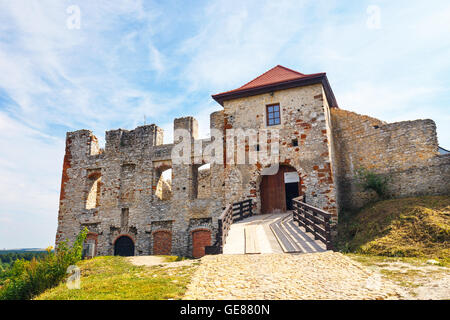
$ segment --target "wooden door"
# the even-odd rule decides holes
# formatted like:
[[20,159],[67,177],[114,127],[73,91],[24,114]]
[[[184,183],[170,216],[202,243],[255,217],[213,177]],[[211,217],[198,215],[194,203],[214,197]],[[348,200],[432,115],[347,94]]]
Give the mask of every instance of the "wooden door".
[[193,246],[192,256],[195,258],[199,258],[204,256],[205,254],[205,246],[211,246],[211,232],[208,230],[200,229],[202,230],[197,230],[192,233],[192,248]]
[[153,233],[153,255],[171,255],[172,251],[172,234],[170,231],[164,230],[159,230]]
[[285,181],[284,180],[284,172],[296,172],[295,168],[288,166],[280,166],[277,174],[273,175],[267,175],[263,176],[262,181],[260,186],[261,206],[261,211],[263,214],[266,213],[286,212],[287,210]]

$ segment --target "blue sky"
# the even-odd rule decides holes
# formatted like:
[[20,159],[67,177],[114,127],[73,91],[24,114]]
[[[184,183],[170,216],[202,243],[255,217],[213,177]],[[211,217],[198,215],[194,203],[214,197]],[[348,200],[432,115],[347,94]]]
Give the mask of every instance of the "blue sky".
[[[157,124],[165,129],[165,140],[170,143],[173,117],[192,115],[198,118],[202,135],[206,137],[209,124],[209,114],[222,108],[210,98],[212,94],[236,88],[278,64],[306,73],[326,72],[341,108],[376,117],[389,122],[430,118],[437,123],[439,144],[450,149],[450,2],[446,0],[422,1],[335,1],[331,0],[295,1],[244,1],[216,0],[208,1],[70,0],[0,0],[0,248],[43,247],[53,244],[56,230],[59,193],[66,130],[91,129],[103,143],[105,130],[120,128],[131,129],[144,122]],[[66,23],[73,13],[66,10],[74,4],[80,9],[80,29],[69,29]],[[374,11],[379,13],[379,24],[373,23]]]

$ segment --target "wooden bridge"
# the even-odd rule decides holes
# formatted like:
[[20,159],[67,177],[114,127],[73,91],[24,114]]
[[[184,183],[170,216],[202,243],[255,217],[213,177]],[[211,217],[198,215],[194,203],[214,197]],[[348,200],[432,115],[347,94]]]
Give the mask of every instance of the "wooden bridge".
[[278,214],[252,215],[252,200],[250,199],[227,206],[219,219],[219,231],[214,246],[204,248],[207,254],[248,254],[271,253],[305,253],[322,252],[328,250],[332,250],[330,222],[331,214],[300,201],[294,199],[294,211]]

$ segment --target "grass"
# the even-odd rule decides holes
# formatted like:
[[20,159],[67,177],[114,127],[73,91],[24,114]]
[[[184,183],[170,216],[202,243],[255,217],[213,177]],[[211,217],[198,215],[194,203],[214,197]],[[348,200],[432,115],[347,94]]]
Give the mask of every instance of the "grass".
[[[196,264],[189,266],[183,266],[172,268],[165,268],[161,266],[155,266],[149,267],[132,265],[126,258],[114,256],[107,256],[81,261],[78,265],[81,270],[81,288],[69,290],[64,282],[52,289],[48,290],[36,298],[38,300],[146,300],[179,299],[184,295],[192,275],[196,268]],[[183,259],[176,257],[165,257],[167,262],[179,261]]]
[[448,265],[450,261],[450,196],[425,196],[421,197],[386,200],[369,205],[355,213],[346,213],[342,215],[338,227],[338,240],[337,247],[344,252],[350,252],[374,256],[401,257],[413,257],[427,259],[433,258],[437,260],[443,265]]

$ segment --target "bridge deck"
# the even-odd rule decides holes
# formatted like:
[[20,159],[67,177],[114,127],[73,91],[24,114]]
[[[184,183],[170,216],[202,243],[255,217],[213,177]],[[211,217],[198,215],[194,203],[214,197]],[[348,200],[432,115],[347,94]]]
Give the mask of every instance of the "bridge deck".
[[300,228],[293,222],[291,213],[278,214],[256,215],[241,221],[232,224],[225,244],[223,250],[223,254],[249,254],[272,253],[302,253],[321,252],[326,251],[325,245],[318,241],[314,240],[314,238],[310,233],[306,233],[303,228]]

